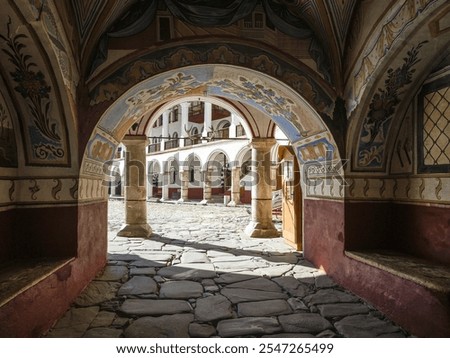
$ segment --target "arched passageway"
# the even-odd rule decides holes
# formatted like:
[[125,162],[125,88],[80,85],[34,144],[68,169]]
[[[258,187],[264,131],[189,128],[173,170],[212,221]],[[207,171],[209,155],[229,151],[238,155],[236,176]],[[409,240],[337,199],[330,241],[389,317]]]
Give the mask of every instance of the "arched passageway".
[[[189,79],[180,83],[181,91],[184,86],[191,86],[195,80],[194,73],[203,73],[210,71],[214,78],[216,72],[220,78],[204,79],[206,85],[213,81],[220,92],[227,86],[234,86],[229,83],[222,89],[222,75],[229,79],[235,76],[236,80],[242,82],[245,75],[252,78],[252,82],[256,83],[260,82],[264,84],[272,103],[267,103],[267,96],[255,102],[254,97],[261,95],[261,87],[254,87],[252,94],[247,93],[248,98],[240,98],[238,94],[231,92],[225,94],[232,103],[239,99],[238,105],[251,115],[243,118],[253,134],[250,144],[251,156],[246,153],[239,153],[242,158],[250,162],[249,171],[256,180],[252,187],[252,218],[245,231],[251,236],[262,237],[277,237],[277,230],[273,227],[272,220],[271,205],[267,205],[267,200],[271,200],[271,172],[271,150],[275,143],[273,136],[274,128],[272,121],[277,121],[277,125],[282,128],[290,139],[295,141],[295,148],[301,147],[312,140],[306,140],[298,128],[302,128],[307,132],[313,133],[315,140],[320,140],[321,145],[329,149],[326,154],[317,151],[317,162],[325,160],[339,160],[339,152],[331,134],[327,129],[319,115],[299,96],[287,87],[267,76],[251,72],[247,73],[241,69],[225,66],[197,66],[189,76],[190,68],[184,68],[182,73],[177,71],[176,75],[178,79]],[[124,142],[127,148],[137,145],[143,141],[142,136],[138,134],[134,135],[127,134],[124,138],[114,137],[115,134],[125,133],[124,126],[132,124],[130,118],[140,118],[147,112],[153,110],[148,106],[152,103],[157,104],[157,99],[147,102],[143,97],[147,91],[154,92],[148,83],[138,84],[108,109],[100,120],[88,143],[88,147],[100,138],[104,139],[108,136],[109,142],[115,145],[120,142]],[[167,267],[168,274],[163,269],[157,270],[160,275],[174,279],[212,278],[217,275],[213,265],[209,270],[205,269],[208,264],[197,264],[198,268],[188,265],[176,265]],[[179,162],[174,156],[166,165],[169,177],[176,181],[177,173],[184,175],[185,170],[189,176],[189,163],[197,158],[193,157]],[[213,162],[219,164],[218,172],[225,170],[232,161],[224,152],[216,151],[209,156],[203,166],[209,169]],[[281,114],[279,106],[276,101],[281,101],[289,102],[290,120]],[[157,245],[168,237],[161,237],[153,230],[155,235],[148,238],[149,246]],[[293,260],[297,262],[299,256],[280,252],[280,260]],[[248,253],[258,256],[259,249],[255,251],[246,251],[244,240],[240,243],[235,244],[243,250],[242,254]],[[121,309],[126,313],[130,313],[127,308],[129,304],[133,305],[139,302],[126,300],[123,304]],[[81,169],[82,174],[85,169],[86,162],[92,163],[87,150]],[[125,197],[127,207],[136,200],[134,193],[132,198]],[[122,101],[127,104],[127,110],[119,117]],[[171,82],[173,78],[173,72],[165,75]],[[220,332],[224,330],[218,326],[219,333],[226,337],[229,333]],[[211,239],[205,239],[205,245],[213,245]],[[275,270],[283,270],[287,267],[276,265]],[[187,253],[183,253],[179,260],[186,260]],[[228,182],[224,181],[224,186],[221,190],[226,190]],[[181,187],[181,199],[185,199],[183,193],[183,187]],[[270,218],[270,222],[265,221],[267,212]],[[255,276],[255,284],[259,284],[260,280]],[[232,253],[236,250],[227,244]],[[251,243],[251,238],[248,244],[252,247],[256,242]],[[221,251],[220,246],[215,246],[217,251]],[[193,207],[192,212],[201,209]],[[273,245],[277,246],[279,241],[274,241]],[[276,255],[276,248],[270,255]],[[159,91],[163,99],[165,93]],[[182,170],[181,166],[186,164],[186,168]],[[243,265],[242,262],[231,266]],[[224,245],[223,241],[215,245]],[[148,90],[142,91],[143,85]],[[304,115],[308,116],[303,123]],[[106,133],[107,126],[111,131]],[[253,258],[249,264],[253,266]],[[136,257],[143,255],[135,253]],[[221,292],[227,292],[225,287]],[[267,245],[271,245],[268,238]],[[269,280],[267,284],[274,284]],[[141,97],[138,101],[135,96]],[[177,223],[170,224],[176,227]],[[141,234],[136,236],[147,237]],[[217,294],[216,298],[223,297]],[[261,253],[266,250],[261,248]],[[135,144],[131,144],[135,138]],[[161,290],[166,286],[162,285]]]
[[[198,96],[197,101],[204,97],[228,102],[231,110],[240,114],[252,138],[252,167],[258,181],[252,188],[252,221],[249,225],[248,233],[252,236],[276,236],[276,232],[271,223],[271,181],[270,152],[275,142],[273,140],[274,122],[283,131],[292,144],[301,164],[311,160],[319,163],[327,160],[339,164],[339,151],[331,133],[322,119],[306,100],[286,85],[266,75],[250,70],[228,65],[197,65],[165,73],[137,83],[117,100],[105,112],[91,136],[88,147],[99,141],[106,143],[113,147],[117,145],[133,123],[140,121],[140,128],[151,127],[154,119],[147,125],[142,125],[142,118],[157,109],[158,113],[164,113],[164,108],[182,101],[186,98],[192,98],[192,93],[201,91],[203,97]],[[182,173],[173,169],[173,176],[183,175],[182,183],[186,188],[180,190],[180,200],[187,200],[188,181],[184,176],[189,175],[188,170],[184,167]],[[86,164],[93,165],[92,158],[87,150],[81,168],[81,173],[86,172]],[[223,156],[222,170],[226,171],[231,159]],[[335,186],[338,198],[342,193],[339,183]],[[227,190],[227,181],[222,187],[223,195]],[[216,158],[207,158],[209,163]],[[128,133],[127,138],[132,138],[132,134]],[[171,103],[163,107],[161,103]],[[139,129],[134,135],[140,135]]]

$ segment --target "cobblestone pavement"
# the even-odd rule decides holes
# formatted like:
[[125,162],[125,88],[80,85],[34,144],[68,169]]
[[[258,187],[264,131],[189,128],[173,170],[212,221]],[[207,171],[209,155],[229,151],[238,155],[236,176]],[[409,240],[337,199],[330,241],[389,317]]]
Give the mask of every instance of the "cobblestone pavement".
[[332,280],[284,243],[282,238],[268,239],[251,239],[242,232],[249,220],[248,209],[243,207],[202,206],[149,203],[149,222],[155,234],[149,240],[121,238],[115,235],[123,222],[124,206],[123,201],[109,201],[109,254],[107,267],[78,297],[72,307],[46,336],[51,337],[254,337],[404,337],[408,334],[359,298],[335,284]]

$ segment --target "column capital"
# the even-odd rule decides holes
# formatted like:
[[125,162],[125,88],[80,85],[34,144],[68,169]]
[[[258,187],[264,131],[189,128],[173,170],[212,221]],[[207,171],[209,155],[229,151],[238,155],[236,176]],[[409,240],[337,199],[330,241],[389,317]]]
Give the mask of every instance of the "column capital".
[[275,138],[252,138],[250,142],[251,147],[255,149],[260,149],[264,150],[265,149],[270,150],[273,145],[275,145],[276,142]]
[[184,109],[188,109],[190,106],[190,102],[183,102],[181,103],[180,104],[181,108]]
[[126,146],[124,147],[134,146],[138,146],[140,145],[145,146],[149,145],[149,141],[146,135],[125,135],[121,142]]
[[181,174],[184,173],[189,172],[189,167],[182,167],[184,166],[180,167],[179,168],[178,172]]

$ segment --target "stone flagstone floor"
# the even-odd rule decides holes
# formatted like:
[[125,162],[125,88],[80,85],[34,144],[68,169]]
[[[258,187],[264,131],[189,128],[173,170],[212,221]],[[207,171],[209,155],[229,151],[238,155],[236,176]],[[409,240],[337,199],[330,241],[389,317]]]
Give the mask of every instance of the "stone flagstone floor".
[[113,199],[109,204],[109,250],[108,263],[103,272],[85,289],[62,319],[57,322],[46,337],[171,337],[175,338],[192,337],[408,337],[407,333],[359,298],[335,284],[332,280],[284,243],[282,238],[268,239],[251,239],[242,232],[249,220],[248,208],[226,208],[222,206],[178,205],[166,203],[148,203],[149,222],[155,233],[150,239],[129,239],[115,236],[124,218],[124,203]]

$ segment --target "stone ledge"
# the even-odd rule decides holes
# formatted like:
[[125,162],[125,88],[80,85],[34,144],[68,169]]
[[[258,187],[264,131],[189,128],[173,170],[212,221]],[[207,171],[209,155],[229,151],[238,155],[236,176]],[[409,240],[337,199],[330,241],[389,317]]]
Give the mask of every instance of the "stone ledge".
[[45,279],[75,259],[73,258],[35,258],[37,259],[25,260],[17,260],[3,265],[0,269],[0,308],[4,305],[39,282]]
[[437,264],[430,261],[402,253],[390,251],[369,251],[365,252],[351,251],[346,251],[345,255],[350,258],[364,263],[402,278],[408,280],[432,290],[446,294],[450,294],[450,267],[441,264]]

